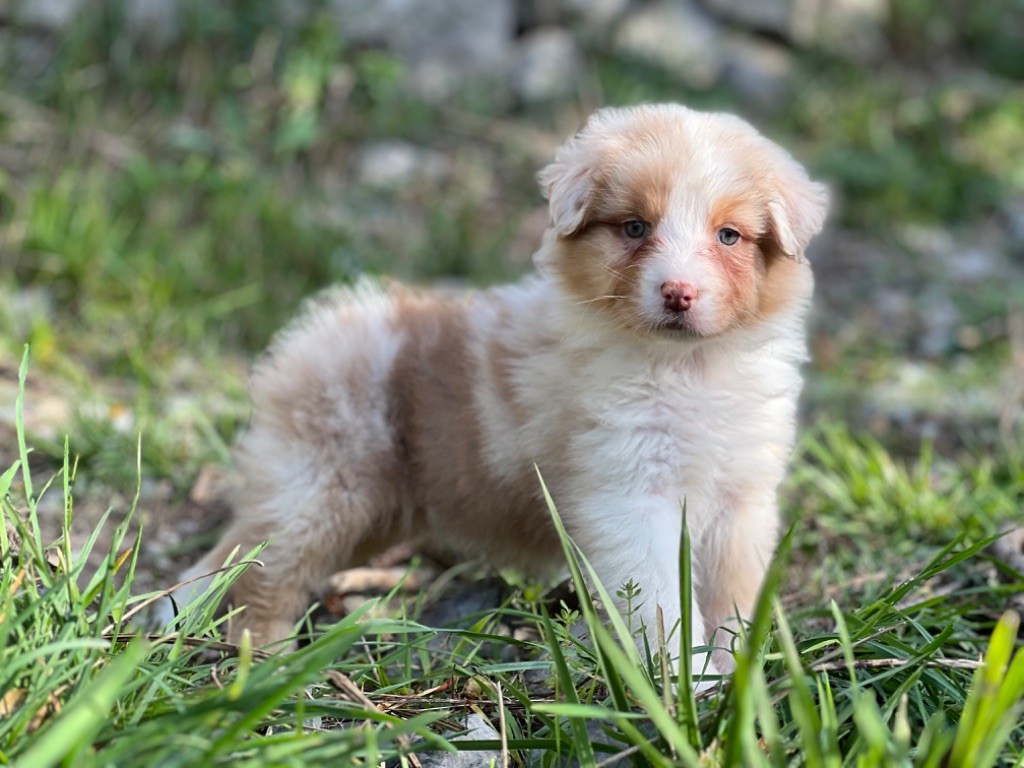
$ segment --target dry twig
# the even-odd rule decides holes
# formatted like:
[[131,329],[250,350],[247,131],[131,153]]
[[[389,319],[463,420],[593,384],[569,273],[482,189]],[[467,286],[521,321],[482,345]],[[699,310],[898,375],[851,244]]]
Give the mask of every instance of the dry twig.
[[[852,665],[857,669],[885,669],[898,668],[916,663],[918,659],[892,658],[879,658],[854,660]],[[975,670],[982,666],[984,662],[980,660],[964,659],[940,659],[924,661],[924,666],[956,669]],[[811,671],[836,671],[848,668],[847,661],[816,662],[810,666]]]

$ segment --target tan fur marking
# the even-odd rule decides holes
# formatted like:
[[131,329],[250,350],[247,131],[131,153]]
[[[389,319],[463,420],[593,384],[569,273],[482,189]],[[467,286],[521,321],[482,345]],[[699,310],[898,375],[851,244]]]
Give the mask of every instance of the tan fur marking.
[[[512,565],[531,561],[537,554],[551,555],[554,533],[542,503],[533,465],[520,467],[511,485],[491,475],[484,460],[480,419],[473,397],[474,382],[481,380],[467,346],[472,334],[464,303],[439,301],[434,297],[408,296],[401,299],[397,315],[408,340],[394,369],[391,386],[395,431],[406,451],[405,466],[409,495],[417,501],[412,533],[425,537],[437,547],[488,552],[494,562]],[[506,404],[514,399],[510,369],[504,368],[499,391]],[[504,554],[493,551],[492,541],[502,541]],[[482,517],[479,510],[490,510]]]
[[777,250],[765,256],[765,273],[759,288],[758,312],[761,317],[768,318],[782,310],[791,307],[794,301],[805,300],[810,294],[813,280],[810,266],[805,262],[784,255]]
[[755,240],[763,234],[767,225],[767,212],[764,204],[754,193],[748,192],[741,195],[733,195],[720,198],[713,203],[709,216],[709,234],[716,238],[718,230],[727,225],[737,229],[745,239]]

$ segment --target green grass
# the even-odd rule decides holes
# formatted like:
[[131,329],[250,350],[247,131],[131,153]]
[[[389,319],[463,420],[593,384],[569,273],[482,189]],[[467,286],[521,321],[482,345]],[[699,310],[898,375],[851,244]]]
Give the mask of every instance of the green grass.
[[[639,655],[630,635],[630,617],[611,613],[609,625],[587,595],[589,566],[566,538],[565,550],[581,601],[581,614],[536,602],[518,593],[505,605],[472,619],[442,651],[430,643],[437,632],[412,618],[368,619],[372,603],[319,633],[299,652],[267,654],[222,643],[215,608],[225,589],[258,552],[244,554],[195,603],[182,607],[175,626],[154,630],[139,623],[142,609],[161,593],[133,594],[140,540],[128,538],[133,503],[94,573],[84,568],[99,529],[77,550],[71,549],[76,471],[69,449],[58,472],[38,489],[27,469],[31,454],[19,419],[19,457],[0,476],[5,528],[0,550],[5,566],[0,579],[0,762],[21,765],[162,765],[372,763],[424,749],[506,748],[514,761],[554,765],[558,755],[574,755],[588,766],[619,752],[644,765],[970,766],[1019,765],[1024,758],[1024,654],[1016,637],[1019,619],[999,606],[1024,583],[1017,573],[1003,586],[979,585],[974,573],[991,538],[966,530],[943,546],[914,545],[928,560],[908,573],[880,579],[870,599],[854,590],[827,601],[815,596],[784,608],[781,598],[790,547],[810,540],[797,520],[773,564],[739,652],[737,673],[718,693],[692,695],[687,663],[674,690],[656,652]],[[928,465],[888,472],[894,495],[872,496],[878,464],[892,465],[880,447],[832,431],[809,443],[794,482],[819,487],[824,502],[866,509],[904,504],[901,488],[917,490],[918,515],[902,521],[898,535],[913,536],[930,508],[942,522],[945,497],[929,484]],[[471,709],[505,722],[504,744],[452,740],[450,720]],[[51,542],[40,534],[38,504],[48,493],[60,495],[66,515],[59,536]],[[537,641],[514,640],[494,630],[507,617],[536,630]],[[609,744],[591,744],[587,724],[605,723]],[[594,646],[576,640],[569,627],[581,615]],[[868,531],[877,521],[851,513],[850,524]],[[684,588],[689,570],[686,534],[681,547]],[[938,598],[928,590],[942,579],[954,585]],[[513,661],[499,661],[501,644],[515,651]],[[610,595],[597,583],[597,594],[607,606]],[[819,530],[816,540],[841,541]]]

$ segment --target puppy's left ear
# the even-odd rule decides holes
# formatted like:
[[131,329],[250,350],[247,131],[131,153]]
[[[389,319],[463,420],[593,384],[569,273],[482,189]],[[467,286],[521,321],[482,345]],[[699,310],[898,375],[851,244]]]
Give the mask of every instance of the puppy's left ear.
[[811,180],[803,167],[790,157],[786,156],[773,180],[768,206],[772,236],[780,251],[787,256],[800,259],[811,239],[822,230],[828,209],[829,195],[826,185]]

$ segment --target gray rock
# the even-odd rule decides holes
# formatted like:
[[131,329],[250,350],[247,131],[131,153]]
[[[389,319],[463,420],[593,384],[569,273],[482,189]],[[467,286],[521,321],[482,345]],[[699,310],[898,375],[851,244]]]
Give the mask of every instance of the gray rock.
[[406,142],[398,141],[384,141],[365,146],[360,152],[356,164],[356,177],[358,181],[369,186],[385,189],[396,189],[418,181],[437,183],[447,175],[449,170],[447,158],[441,153],[420,148]]
[[514,69],[513,86],[517,96],[528,102],[550,101],[571,96],[577,91],[582,69],[582,54],[573,35],[563,28],[553,27],[541,27],[524,36],[519,43]]
[[865,63],[878,60],[887,52],[887,45],[884,30],[889,11],[889,0],[821,0],[810,13],[798,5],[794,17],[794,29],[796,42],[804,44],[815,44],[853,60]]
[[746,28],[775,34],[801,45],[818,45],[857,61],[871,61],[885,51],[886,46],[883,31],[888,11],[888,0],[701,0],[704,7],[724,22]]
[[718,81],[724,66],[720,26],[705,15],[692,3],[680,1],[676,2],[663,2],[643,7],[623,18],[614,34],[613,46],[617,53],[642,60],[677,74],[690,86],[698,88],[709,88]]
[[515,31],[515,11],[512,0],[364,0],[331,0],[330,7],[340,32],[346,39],[362,43],[383,43],[406,64],[410,88],[431,102],[443,102],[465,86],[489,86],[492,90],[504,81],[511,61]]
[[388,0],[377,2],[373,0],[329,0],[328,7],[335,21],[336,27],[341,37],[347,41],[360,44],[384,44],[388,38],[386,32],[393,20],[392,3]]
[[[417,753],[423,768],[489,768],[502,765],[502,755],[500,750],[487,750],[483,751],[463,751],[454,753],[442,752],[429,752]],[[456,737],[451,741],[470,740],[500,740],[500,734],[487,720],[475,713],[470,713],[464,725],[467,734]]]
[[1019,197],[1012,197],[1004,201],[1003,206],[1003,211],[1007,224],[1008,233],[1013,240],[1019,244],[1024,243],[1024,196]]
[[793,53],[786,47],[780,44],[747,36],[731,35],[725,41],[726,61],[724,74],[726,82],[742,96],[763,111],[773,112],[787,105],[785,101],[795,63]]
[[62,30],[72,22],[84,5],[84,0],[30,0],[22,3],[15,0],[0,0],[0,18],[11,19],[17,24],[43,28],[49,30]]
[[537,27],[552,25],[561,23],[564,19],[566,3],[562,0],[516,0],[517,27],[523,30],[531,30]]
[[[939,284],[934,284],[921,289],[919,308],[927,306],[927,317],[916,343],[918,351],[928,357],[940,357],[947,356],[955,341],[956,330],[962,322],[962,315],[947,286]],[[902,383],[908,391],[916,383],[916,379],[910,378]],[[908,367],[908,371],[915,372]]]
[[[610,724],[595,720],[587,721],[587,731],[591,742],[594,746],[601,745],[607,746],[619,753],[628,748],[629,744],[614,735],[614,729]],[[609,768],[625,768],[633,764],[632,755],[608,764]],[[608,756],[602,751],[597,751],[595,756],[601,761]]]
[[166,47],[178,39],[181,31],[182,10],[180,0],[134,0],[124,5],[125,20],[132,39],[141,40],[161,48]]
[[[628,768],[634,764],[632,755],[628,755],[607,763],[602,761],[610,760],[612,756],[628,749],[630,744],[616,733],[616,729],[611,724],[596,720],[591,720],[586,723],[587,733],[592,744],[595,748],[595,756],[598,762],[611,768]],[[637,724],[643,734],[653,740],[656,736],[656,730],[650,722]],[[562,768],[585,768],[574,757],[561,761]]]
[[438,103],[450,98],[465,87],[488,87],[491,95],[500,95],[497,88],[504,83],[511,60],[515,33],[515,10],[511,0],[383,0],[376,4],[387,18],[387,26],[384,33],[388,46],[400,56],[408,68],[411,88],[426,100]]
[[581,20],[583,27],[589,31],[599,33],[605,31],[623,16],[627,11],[630,5],[630,0],[564,0],[566,8],[572,15]]
[[6,290],[0,291],[0,319],[16,340],[28,339],[34,325],[49,325],[54,322],[56,312],[54,298],[49,288],[39,287],[27,287],[10,293]]
[[794,16],[799,0],[703,0],[704,6],[721,19],[745,27],[778,34],[789,39],[793,33]]
[[953,281],[961,285],[965,283],[980,284],[1000,279],[1004,270],[1000,254],[989,248],[966,245],[958,250],[956,257],[948,260],[948,272]]

